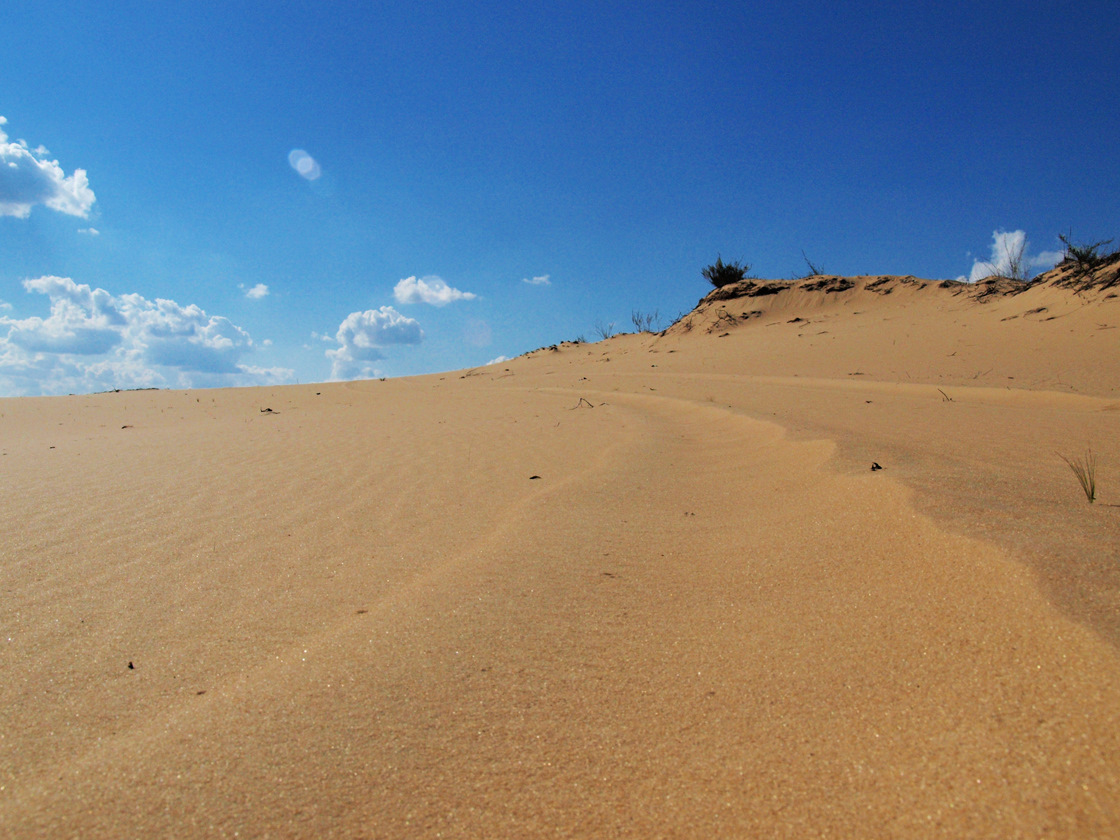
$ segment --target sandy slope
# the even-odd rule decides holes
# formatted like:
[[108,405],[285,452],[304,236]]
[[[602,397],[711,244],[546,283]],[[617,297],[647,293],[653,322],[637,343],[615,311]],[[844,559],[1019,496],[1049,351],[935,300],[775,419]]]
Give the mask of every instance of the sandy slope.
[[[1120,306],[1109,288],[1079,293],[1052,283],[983,298],[913,279],[855,278],[843,292],[799,286],[763,296],[707,301],[668,334],[546,349],[495,367],[408,380],[236,391],[144,392],[0,401],[4,526],[0,645],[0,835],[17,837],[1032,836],[1104,836],[1120,834],[1120,341]],[[1090,507],[1058,453],[1077,454],[1090,443],[1099,456],[1100,500]]]

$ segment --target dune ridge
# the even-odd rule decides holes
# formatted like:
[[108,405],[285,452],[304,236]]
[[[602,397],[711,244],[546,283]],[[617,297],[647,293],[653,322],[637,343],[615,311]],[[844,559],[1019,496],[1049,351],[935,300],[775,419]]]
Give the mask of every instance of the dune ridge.
[[[6,523],[0,695],[0,833],[24,837],[217,836],[451,837],[516,836],[1106,836],[1120,831],[1120,560],[1118,300],[1108,267],[1087,282],[1064,267],[1023,289],[1000,281],[968,288],[912,278],[820,278],[719,289],[663,334],[624,335],[595,345],[565,343],[486,368],[410,379],[225,391],[141,392],[0,401]],[[1100,458],[1101,498],[1089,506],[1059,454],[1092,446]]]

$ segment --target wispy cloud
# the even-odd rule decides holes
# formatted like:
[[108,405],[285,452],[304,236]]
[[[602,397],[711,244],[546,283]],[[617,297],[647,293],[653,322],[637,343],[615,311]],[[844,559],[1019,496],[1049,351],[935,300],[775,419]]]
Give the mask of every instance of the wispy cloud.
[[394,289],[394,299],[401,304],[425,303],[436,306],[443,306],[455,301],[476,299],[476,295],[469,292],[464,292],[449,286],[444,280],[437,276],[432,275],[417,279],[415,276],[402,279],[396,285]]
[[96,237],[100,235],[100,231],[94,228],[90,227],[91,228],[84,228],[78,229],[77,233]]
[[336,333],[335,342],[340,346],[324,351],[332,365],[331,380],[344,380],[377,377],[379,372],[372,363],[385,358],[382,349],[388,345],[409,344],[419,344],[423,339],[423,332],[418,322],[401,314],[391,307],[383,306],[378,309],[350,313],[341,323]]
[[211,316],[195,304],[184,306],[166,298],[151,301],[138,294],[113,295],[65,277],[45,276],[23,281],[26,291],[47,296],[51,303],[48,317],[0,318],[0,392],[8,394],[50,394],[124,387],[174,386],[183,387],[271,384],[290,380],[293,371],[277,368],[265,369],[242,364],[242,359],[255,347],[248,333],[222,316]]
[[8,121],[0,115],[0,216],[28,217],[33,207],[39,205],[67,214],[86,218],[95,200],[95,195],[89,187],[86,171],[78,168],[68,177],[57,161],[47,159],[48,150],[41,146],[31,149],[25,140],[10,141],[2,127]]
[[531,285],[550,285],[550,275],[546,274],[545,275],[535,276],[528,278],[523,278],[521,282]]
[[1029,254],[1029,243],[1023,230],[1017,230],[1012,232],[994,231],[990,259],[986,261],[974,260],[972,269],[968,278],[968,282],[976,282],[991,276],[1012,277],[1018,275],[1029,277],[1041,271],[1049,270],[1062,260],[1063,254],[1058,251],[1043,251],[1036,255]]
[[479,348],[486,347],[492,343],[493,336],[492,329],[487,321],[480,319],[472,318],[467,320],[463,326],[463,339],[468,345]]
[[245,290],[245,297],[254,300],[258,300],[270,295],[269,287],[265,284],[259,283],[251,288]]

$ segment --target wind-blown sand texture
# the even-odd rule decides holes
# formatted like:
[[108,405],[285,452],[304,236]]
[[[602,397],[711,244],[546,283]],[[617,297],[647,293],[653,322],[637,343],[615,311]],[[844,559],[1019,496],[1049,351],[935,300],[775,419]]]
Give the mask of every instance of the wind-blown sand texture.
[[[996,280],[974,287],[905,278],[815,278],[791,284],[748,283],[714,293],[664,335],[624,335],[599,344],[563,344],[482,369],[409,379],[230,391],[156,391],[0,401],[4,528],[0,616],[0,837],[1098,837],[1120,835],[1120,289],[1105,271],[1084,289],[1065,266],[1028,288]],[[1098,458],[1099,500],[1090,506],[1065,462],[1091,445]]]

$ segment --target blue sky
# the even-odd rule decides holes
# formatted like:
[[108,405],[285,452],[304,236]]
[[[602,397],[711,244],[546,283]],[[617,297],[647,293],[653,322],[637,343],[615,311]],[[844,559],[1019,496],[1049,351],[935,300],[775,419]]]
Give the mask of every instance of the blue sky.
[[579,335],[594,339],[596,322],[628,330],[632,311],[659,311],[666,323],[708,291],[699,270],[717,257],[746,260],[761,277],[791,277],[806,272],[802,252],[830,273],[968,277],[976,260],[989,260],[995,233],[1022,231],[1041,266],[1060,249],[1059,232],[1094,241],[1120,235],[1120,114],[1114,36],[1120,29],[1120,3],[822,3],[476,3],[40,2],[7,5],[0,36],[0,352],[0,395],[83,392],[118,387],[197,387],[405,375],[474,366]]

